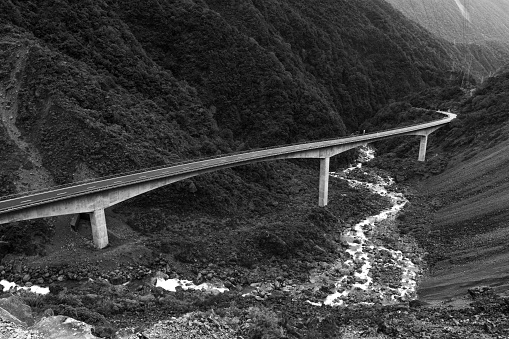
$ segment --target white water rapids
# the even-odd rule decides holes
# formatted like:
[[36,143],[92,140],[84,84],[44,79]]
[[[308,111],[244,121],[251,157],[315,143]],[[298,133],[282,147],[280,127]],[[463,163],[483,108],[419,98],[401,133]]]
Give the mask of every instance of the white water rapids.
[[[374,150],[365,146],[362,150],[359,165],[347,169],[340,173],[331,173],[331,176],[346,180],[351,187],[365,187],[374,193],[387,198],[391,201],[392,206],[376,215],[368,217],[355,225],[343,234],[342,239],[348,246],[347,252],[351,258],[345,261],[339,260],[331,266],[334,270],[343,269],[350,273],[342,276],[335,284],[335,292],[327,296],[323,303],[324,305],[337,306],[344,305],[351,292],[361,290],[370,293],[372,297],[378,296],[384,303],[414,297],[416,290],[416,277],[419,270],[415,264],[400,251],[389,249],[383,246],[377,245],[367,236],[381,221],[393,219],[408,201],[401,193],[391,192],[386,189],[394,183],[392,178],[385,179],[378,175],[371,173],[363,172],[363,175],[374,175],[374,183],[355,180],[347,178],[348,173],[355,170],[361,170],[363,162],[371,160],[374,156]],[[370,273],[375,264],[386,268],[391,266],[401,269],[400,282],[389,285],[374,283]],[[353,269],[353,284],[349,280]],[[369,301],[374,301],[373,297]]]
[[166,290],[170,291],[175,292],[177,287],[181,287],[184,291],[189,289],[194,290],[210,291],[218,293],[222,293],[229,290],[229,289],[221,286],[219,287],[207,283],[203,283],[199,285],[195,285],[192,281],[187,280],[175,279],[171,279],[157,278],[156,283],[156,287],[160,287]]
[[23,290],[31,292],[38,294],[48,294],[49,292],[49,288],[47,287],[42,287],[35,285],[30,286],[32,287],[22,286],[21,286],[15,283],[7,281],[8,280],[1,280],[0,283],[3,287],[3,292],[10,292],[14,291]]
[[[338,173],[329,173],[333,177],[347,181],[352,188],[363,187],[368,189],[372,192],[390,200],[391,207],[354,225],[342,235],[341,240],[347,247],[346,251],[349,255],[349,259],[340,258],[333,262],[310,272],[309,284],[293,284],[282,287],[281,291],[297,295],[301,294],[304,290],[317,290],[322,286],[327,286],[332,278],[334,282],[334,292],[330,294],[321,302],[307,301],[313,305],[345,306],[356,303],[372,304],[376,302],[389,303],[414,297],[416,292],[416,281],[419,268],[407,257],[400,251],[387,248],[376,244],[369,236],[381,221],[391,221],[408,201],[401,193],[393,192],[387,190],[394,182],[392,178],[383,178],[377,174],[364,172],[362,168],[362,164],[374,158],[374,150],[368,147],[362,147],[360,151],[359,163],[355,166]],[[219,293],[229,290],[221,286],[215,286],[206,284],[194,285],[191,281],[157,278],[157,286],[174,292],[177,286],[187,289],[207,290]],[[379,271],[392,270],[393,279],[391,283],[380,282],[373,278],[372,272],[375,268]],[[257,291],[272,290],[272,283],[257,283],[252,285],[251,291],[242,296],[257,296]],[[348,178],[349,173],[360,170],[363,176],[370,177],[370,183]]]

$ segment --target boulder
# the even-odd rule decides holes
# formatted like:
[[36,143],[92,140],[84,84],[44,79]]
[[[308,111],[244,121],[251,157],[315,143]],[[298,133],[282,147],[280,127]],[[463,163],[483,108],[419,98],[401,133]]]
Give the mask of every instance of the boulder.
[[21,321],[5,310],[6,309],[0,308],[0,319],[4,321],[10,322],[17,325],[25,327],[27,324]]
[[45,339],[66,339],[70,338],[79,339],[94,339],[99,338],[92,334],[92,326],[80,321],[64,316],[58,315],[60,316],[52,316],[44,318],[32,327],[32,329],[38,331]]
[[[22,299],[17,296],[12,296],[8,298],[0,299],[0,307],[1,315],[2,319],[8,320],[18,324],[21,324],[30,326],[34,324],[34,320],[31,308],[22,301]],[[11,319],[14,318],[19,321],[14,321]]]
[[430,304],[421,300],[415,299],[410,301],[409,302],[409,306],[412,308],[417,308],[424,307],[430,305]]
[[472,299],[476,299],[480,297],[489,297],[494,295],[494,289],[488,286],[478,286],[473,288],[468,289],[468,292],[472,298]]

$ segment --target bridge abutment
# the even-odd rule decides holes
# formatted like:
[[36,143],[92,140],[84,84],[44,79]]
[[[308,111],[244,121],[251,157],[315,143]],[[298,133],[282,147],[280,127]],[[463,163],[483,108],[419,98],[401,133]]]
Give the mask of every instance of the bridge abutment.
[[321,158],[320,161],[320,171],[319,194],[319,206],[322,207],[326,206],[328,203],[328,189],[329,175],[329,171],[330,157],[325,157],[327,158]]
[[108,245],[108,236],[106,224],[105,213],[104,209],[98,209],[91,213],[90,214],[90,219],[92,231],[93,243],[98,249],[102,249]]

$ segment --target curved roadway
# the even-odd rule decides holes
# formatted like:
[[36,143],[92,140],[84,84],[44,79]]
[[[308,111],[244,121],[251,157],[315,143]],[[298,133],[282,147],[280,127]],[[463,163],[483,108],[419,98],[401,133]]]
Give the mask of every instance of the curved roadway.
[[0,201],[0,213],[4,213],[50,202],[91,193],[134,184],[184,173],[194,172],[205,169],[218,168],[224,168],[225,163],[231,165],[248,163],[257,160],[262,161],[275,156],[294,153],[362,141],[371,142],[398,135],[403,135],[433,127],[444,125],[456,118],[455,114],[439,111],[448,117],[427,123],[350,137],[271,148],[238,154],[228,155],[216,158],[203,160],[157,169],[125,175],[113,178],[98,180],[43,192],[27,192],[25,195],[8,200]]

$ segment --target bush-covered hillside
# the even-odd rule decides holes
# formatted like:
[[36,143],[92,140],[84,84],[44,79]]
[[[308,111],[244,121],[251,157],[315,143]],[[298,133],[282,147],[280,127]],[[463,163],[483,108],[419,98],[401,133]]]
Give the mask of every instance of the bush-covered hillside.
[[467,150],[471,156],[484,149],[495,145],[509,138],[506,132],[502,127],[508,124],[509,120],[509,72],[503,72],[489,79],[473,92],[471,96],[464,100],[459,108],[459,115],[457,120],[451,125],[451,129],[446,138],[446,147],[450,149],[456,149]]
[[[218,123],[231,129],[236,137],[249,138],[260,129],[271,128],[271,121],[289,126],[283,136],[323,136],[334,131],[324,129],[323,123],[336,122],[338,114],[349,128],[353,129],[383,106],[389,98],[397,98],[409,92],[443,83],[443,73],[447,60],[446,53],[429,34],[405,19],[384,2],[318,1],[311,6],[305,1],[243,1],[231,2],[208,0],[199,5],[188,4],[177,7],[166,2],[161,3],[157,10],[147,11],[144,3],[125,1],[118,5],[125,21],[151,56],[179,77],[184,78],[198,89],[198,93],[205,103],[216,107]],[[277,128],[281,134],[282,125]]]
[[[0,2],[0,39],[4,42],[0,56],[3,64],[15,63],[18,68],[3,67],[0,82],[14,105],[3,114],[13,114],[22,139],[35,147],[41,155],[43,166],[57,183],[69,182],[88,175],[100,176],[193,158],[292,142],[344,135],[347,130],[355,131],[359,125],[390,101],[404,95],[445,83],[444,71],[450,69],[450,61],[443,47],[428,33],[409,21],[383,1],[361,2],[323,0],[311,6],[305,1],[168,1],[97,0],[81,1],[13,1]],[[202,187],[211,186],[203,177]],[[12,171],[3,171],[3,176],[12,175]]]

